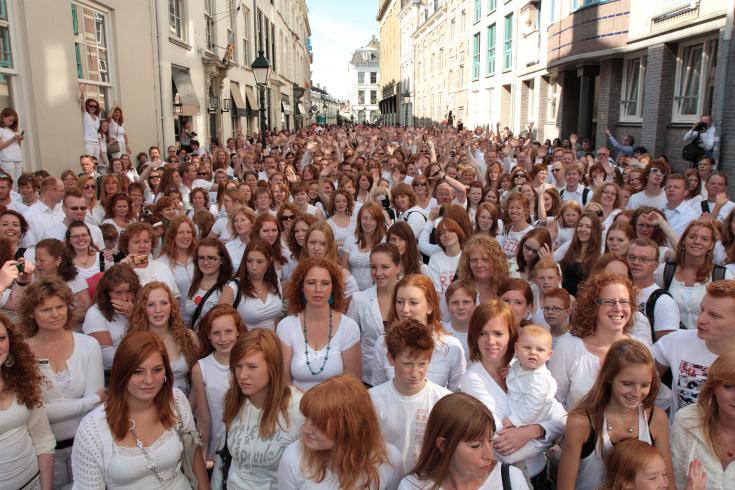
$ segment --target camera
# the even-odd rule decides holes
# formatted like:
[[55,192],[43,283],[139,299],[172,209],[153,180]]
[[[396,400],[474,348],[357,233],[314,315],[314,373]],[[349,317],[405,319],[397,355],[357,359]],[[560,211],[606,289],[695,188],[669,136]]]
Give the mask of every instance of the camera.
[[698,122],[695,127],[694,130],[698,132],[701,132],[706,130],[707,129],[707,125],[703,122]]
[[16,264],[16,267],[20,275],[21,274],[24,272],[24,263],[21,262]]

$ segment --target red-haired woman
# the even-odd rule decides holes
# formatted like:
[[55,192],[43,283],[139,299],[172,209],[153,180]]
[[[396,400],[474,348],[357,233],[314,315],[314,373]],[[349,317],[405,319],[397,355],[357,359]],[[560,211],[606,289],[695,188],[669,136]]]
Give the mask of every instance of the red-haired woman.
[[165,283],[154,281],[144,286],[136,295],[134,308],[131,314],[128,332],[142,331],[155,333],[164,341],[173,372],[173,385],[188,395],[190,387],[188,377],[190,367],[196,362],[199,349],[198,339],[193,331],[186,329],[181,316],[177,301],[170,289]]
[[[510,414],[505,374],[515,353],[515,346],[518,336],[518,322],[510,306],[500,300],[491,300],[478,306],[471,317],[468,332],[468,341],[471,364],[461,381],[461,389],[481,402],[491,411],[495,427],[502,427],[502,420]],[[519,462],[518,455],[514,454],[523,447],[522,453],[528,454],[530,442],[537,440],[532,445],[538,455],[523,460],[533,483],[536,488],[546,488],[545,475],[545,459],[543,455],[543,446],[547,446],[562,433],[564,412],[560,409],[554,411],[548,419],[539,424],[500,429],[493,440],[493,446],[500,460],[507,463]]]
[[281,230],[276,216],[270,214],[261,215],[257,217],[253,225],[250,235],[250,240],[259,240],[264,242],[270,246],[272,256],[276,266],[280,280],[283,268],[287,263],[287,253],[283,250],[283,246],[281,238]]
[[510,273],[514,274],[516,267],[516,257],[517,251],[520,241],[526,233],[530,232],[533,228],[529,223],[531,210],[529,201],[522,193],[512,193],[508,198],[506,206],[506,212],[503,220],[504,224],[504,234],[498,235],[497,239],[504,251],[508,261]]
[[346,305],[341,268],[333,260],[310,257],[301,262],[292,275],[286,296],[290,315],[278,324],[276,331],[283,345],[285,367],[295,385],[305,391],[313,387],[320,382],[343,373],[351,373],[360,379],[362,372],[362,359],[360,345],[360,332],[357,324],[343,313]]
[[109,397],[107,401],[84,418],[79,427],[73,448],[72,463],[75,487],[87,489],[124,488],[154,488],[170,490],[182,490],[191,488],[189,482],[182,470],[182,460],[185,456],[181,435],[185,432],[193,436],[196,445],[192,465],[200,489],[208,489],[209,485],[200,441],[196,432],[193,416],[185,395],[178,390],[173,389],[173,375],[165,343],[157,335],[147,332],[134,332],[125,337],[119,347],[113,363],[109,386]]
[[[306,233],[305,242],[301,258],[312,257],[332,260],[336,263],[338,262],[336,242],[331,227],[324,220],[316,220],[308,229]],[[351,301],[352,295],[359,291],[355,278],[346,268],[340,267],[343,277],[344,295],[348,305]]]
[[112,109],[110,113],[111,114],[109,122],[109,134],[112,140],[118,142],[120,150],[119,152],[113,153],[113,157],[119,158],[124,154],[129,155],[132,153],[129,145],[127,132],[125,126],[123,112],[120,106],[116,105]]
[[197,333],[201,347],[200,358],[192,369],[192,402],[196,416],[196,420],[206,451],[206,457],[208,461],[214,460],[216,447],[224,441],[225,431],[223,420],[224,397],[230,386],[229,368],[230,364],[230,354],[239,337],[245,333],[247,328],[235,309],[228,305],[216,305],[203,317]]
[[366,488],[384,490],[396,488],[404,472],[402,457],[400,453],[393,445],[386,443],[381,433],[377,415],[366,389],[358,379],[349,375],[342,375],[328,380],[318,385],[304,395],[300,403],[300,409],[306,420],[299,441],[291,444],[284,452],[278,470],[278,488],[285,490],[303,488]]
[[46,379],[43,389],[43,396],[52,430],[57,441],[54,462],[54,480],[56,485],[63,486],[72,482],[71,465],[71,449],[77,429],[84,415],[105,399],[102,355],[99,343],[91,337],[73,331],[71,308],[74,296],[63,280],[53,278],[38,280],[26,290],[18,312],[28,346],[38,360],[41,373]]
[[554,260],[559,263],[562,271],[562,287],[568,291],[573,296],[577,294],[577,290],[580,284],[589,274],[596,260],[601,254],[603,235],[601,220],[596,213],[588,211],[582,214],[577,224],[576,229],[571,241],[560,246],[553,254]]
[[0,315],[0,418],[3,422],[0,431],[0,487],[7,488],[51,490],[53,480],[55,438],[50,428],[43,401],[42,387],[45,380],[39,371],[36,359],[28,346],[23,339],[23,335],[7,317]]
[[[447,334],[441,323],[440,301],[432,282],[428,277],[416,274],[403,277],[396,286],[388,323],[389,327],[395,322],[412,318],[432,328],[435,344],[426,378],[439,385],[454,391],[458,391],[460,380],[466,369],[466,362],[461,343],[457,338]],[[372,358],[372,369],[371,386],[377,386],[393,378],[393,367],[388,363],[385,336],[377,338]]]
[[557,398],[567,410],[571,410],[591,390],[596,375],[610,347],[617,341],[629,338],[635,322],[634,307],[638,294],[638,290],[627,277],[608,272],[598,272],[584,282],[580,288],[572,314],[570,334],[559,338],[555,347],[553,356],[549,362],[549,368],[557,383]]
[[449,321],[449,317],[444,294],[446,290],[452,282],[456,274],[462,250],[466,237],[464,232],[460,226],[455,221],[450,218],[445,218],[441,220],[436,229],[436,236],[442,251],[432,255],[428,264],[429,275],[442,301],[441,305],[442,315],[445,321]]
[[357,214],[356,225],[354,235],[346,240],[343,248],[343,252],[340,260],[343,267],[350,270],[356,281],[360,290],[364,290],[373,285],[370,273],[370,252],[373,246],[384,241],[386,233],[385,217],[380,206],[374,202],[365,202]]
[[97,188],[96,180],[94,176],[84,175],[77,180],[77,187],[81,192],[87,204],[87,211],[84,220],[88,223],[98,226],[104,218],[105,212],[103,205],[97,198],[96,192]]
[[225,448],[233,458],[228,472],[225,476],[218,465],[212,480],[213,488],[220,488],[223,475],[232,488],[278,488],[277,481],[278,465],[287,446],[298,439],[303,425],[303,417],[298,409],[303,393],[289,384],[289,372],[285,369],[281,345],[274,332],[263,329],[253,329],[243,334],[231,349],[229,367],[230,377],[234,382],[230,386],[225,397],[223,419],[226,429],[225,438],[219,441],[218,447],[223,447],[217,454],[222,454]]
[[[177,216],[170,223],[166,229],[161,254],[156,261],[173,272],[175,283],[177,287],[176,296],[182,298],[181,307],[182,315],[184,311],[184,299],[193,281],[196,246],[196,229],[194,223],[187,216]],[[186,324],[190,318],[185,318]]]
[[[611,346],[605,357],[594,384],[589,392],[568,415],[565,432],[564,449],[560,463],[557,483],[560,490],[571,490],[575,488],[596,489],[602,484],[604,477],[604,459],[618,442],[628,439],[637,439],[655,445],[664,460],[668,474],[673,474],[669,444],[669,432],[667,415],[661,409],[654,406],[659,387],[659,379],[653,359],[647,347],[635,340],[628,339],[617,342]],[[671,482],[667,488],[674,489],[675,485]]]
[[24,132],[18,132],[18,114],[12,107],[5,107],[0,114],[0,169],[11,177],[14,184],[14,188],[17,189],[18,178],[22,175],[23,170],[22,155],[20,144],[24,138]]
[[184,304],[183,311],[184,324],[197,331],[199,322],[204,318],[208,311],[218,304],[227,283],[233,275],[233,271],[229,256],[222,241],[212,238],[204,238],[197,243],[195,251],[196,263],[194,271],[194,276],[185,297],[181,299]]

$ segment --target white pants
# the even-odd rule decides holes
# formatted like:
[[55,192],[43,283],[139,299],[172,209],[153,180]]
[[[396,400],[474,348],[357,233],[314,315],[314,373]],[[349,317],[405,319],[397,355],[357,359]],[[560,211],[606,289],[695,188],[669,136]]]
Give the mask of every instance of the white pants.
[[97,141],[88,141],[90,142],[84,141],[85,154],[93,156],[99,161],[100,159],[100,143]]
[[12,177],[13,181],[13,190],[17,191],[18,185],[18,178],[22,175],[23,169],[23,163],[19,161],[17,162],[0,161],[0,167],[2,171]]

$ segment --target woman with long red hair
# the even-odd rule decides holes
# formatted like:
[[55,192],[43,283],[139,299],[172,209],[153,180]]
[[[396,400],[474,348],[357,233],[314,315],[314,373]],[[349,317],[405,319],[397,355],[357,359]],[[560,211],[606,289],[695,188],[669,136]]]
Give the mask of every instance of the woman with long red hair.
[[222,476],[226,477],[226,482],[233,488],[278,488],[277,481],[278,465],[287,446],[298,439],[304,420],[299,410],[302,392],[288,383],[289,373],[285,370],[280,342],[273,331],[258,328],[249,331],[240,336],[231,351],[229,367],[231,383],[224,399],[223,421],[226,428],[226,435],[218,443],[218,455],[228,454],[232,456],[231,464],[225,468],[216,463],[212,483],[214,488],[222,488]]
[[355,278],[360,290],[364,290],[373,285],[370,273],[370,253],[373,246],[384,241],[386,234],[386,226],[384,214],[380,206],[374,202],[367,202],[358,210],[354,235],[346,238],[340,260],[342,266],[350,271]]
[[178,390],[173,389],[173,375],[165,343],[155,334],[148,332],[133,332],[126,336],[118,348],[111,371],[108,400],[84,418],[78,429],[72,455],[72,465],[75,487],[87,489],[121,488],[154,488],[170,490],[191,489],[189,481],[182,470],[182,461],[185,455],[181,434],[193,434],[196,447],[191,464],[200,490],[209,488],[208,480],[200,441],[196,432],[193,416],[185,395]]
[[278,471],[278,489],[315,488],[342,488],[347,489],[366,488],[383,490],[396,488],[404,472],[402,457],[399,451],[383,439],[376,413],[367,391],[358,379],[350,375],[342,375],[330,379],[318,385],[304,395],[300,403],[300,409],[306,420],[299,441],[291,444],[283,454]]

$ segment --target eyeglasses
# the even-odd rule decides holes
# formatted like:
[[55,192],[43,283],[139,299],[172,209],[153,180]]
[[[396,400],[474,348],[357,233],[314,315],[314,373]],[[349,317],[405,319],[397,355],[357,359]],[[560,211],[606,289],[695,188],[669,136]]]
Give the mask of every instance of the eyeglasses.
[[280,217],[281,222],[285,221],[289,221],[295,219],[295,215],[284,215]]
[[563,169],[559,168],[552,168],[552,173],[556,173],[561,171]]
[[654,167],[649,170],[649,173],[656,175],[657,174],[663,175],[664,173],[665,172],[656,167]]
[[564,308],[550,306],[546,306],[541,308],[544,312],[555,313],[556,313],[560,312],[564,310]]
[[86,108],[95,109],[99,108],[99,105],[95,104],[90,104],[86,106],[88,107]]
[[617,299],[603,298],[595,299],[595,303],[600,306],[613,307],[616,305],[620,305],[620,307],[628,307],[632,304],[629,299]]
[[626,255],[626,260],[630,263],[634,263],[638,262],[643,263],[650,263],[658,261],[656,260],[658,259],[648,257],[638,256],[637,256],[630,254]]
[[96,187],[96,185],[90,184],[86,184],[88,185],[84,185],[83,188],[84,190],[88,190],[95,189]]
[[414,185],[414,187],[426,187],[426,183],[422,182],[415,182]]
[[88,234],[78,234],[74,235],[70,235],[70,239],[77,240],[88,238],[90,238],[90,235]]
[[206,172],[197,172],[197,176],[208,176],[208,173]]
[[197,258],[199,262],[203,262],[214,263],[218,262],[221,258],[218,256],[198,256]]
[[86,206],[67,206],[67,208],[73,211],[85,211],[89,208]]
[[518,174],[513,176],[513,179],[523,178],[524,179],[526,178],[525,175],[521,174]]
[[150,175],[150,179],[159,179],[162,177],[159,175]]

